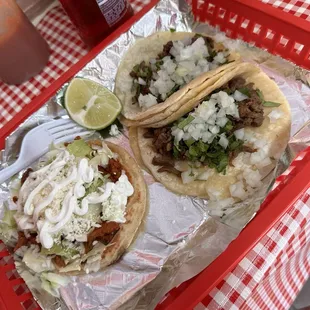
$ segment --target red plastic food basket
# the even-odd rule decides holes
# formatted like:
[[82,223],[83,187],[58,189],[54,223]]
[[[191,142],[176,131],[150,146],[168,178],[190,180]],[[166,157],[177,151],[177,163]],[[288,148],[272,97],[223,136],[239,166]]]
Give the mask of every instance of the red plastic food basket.
[[[305,68],[310,68],[310,46],[310,24],[306,21],[255,0],[215,0],[211,1],[193,0],[192,4],[194,16],[201,21],[206,21],[214,26],[218,26],[232,38],[240,38],[259,47],[264,48],[272,53],[277,54]],[[286,212],[291,209],[294,202],[310,185],[309,173],[310,169],[310,149],[306,149],[292,164],[289,173],[276,179],[278,186],[269,194],[257,216],[253,220],[230,245],[226,250],[203,271],[198,275],[169,292],[164,300],[157,306],[157,310],[191,309],[204,300],[209,293],[238,263],[261,239]],[[5,139],[16,127],[46,102],[66,82],[71,78],[108,45],[140,18],[159,1],[153,0],[148,5],[92,50],[55,82],[38,96],[0,130],[0,150],[4,147]],[[30,310],[39,309],[23,281],[16,272],[13,260],[4,245],[0,243],[0,309],[14,310],[25,309]]]

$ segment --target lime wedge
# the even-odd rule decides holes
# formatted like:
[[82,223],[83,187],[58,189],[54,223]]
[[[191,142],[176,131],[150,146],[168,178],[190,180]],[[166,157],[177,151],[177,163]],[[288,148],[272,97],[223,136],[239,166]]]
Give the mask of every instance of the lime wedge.
[[122,107],[120,101],[113,93],[103,86],[93,81],[82,78],[74,78],[69,84],[65,94],[64,103],[68,113],[72,119],[80,125],[89,129],[98,130],[105,128],[115,121],[120,112]]

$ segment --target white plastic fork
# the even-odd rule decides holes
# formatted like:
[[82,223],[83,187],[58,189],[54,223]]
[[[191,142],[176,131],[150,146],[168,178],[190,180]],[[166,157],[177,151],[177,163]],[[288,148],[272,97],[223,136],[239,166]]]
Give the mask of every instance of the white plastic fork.
[[22,142],[21,149],[18,159],[10,166],[0,171],[0,184],[1,184],[18,172],[27,167],[40,157],[46,153],[49,149],[50,144],[54,142],[54,144],[71,141],[77,136],[83,137],[92,134],[94,131],[89,131],[73,122],[71,119],[61,119],[45,123],[34,128],[25,135]]

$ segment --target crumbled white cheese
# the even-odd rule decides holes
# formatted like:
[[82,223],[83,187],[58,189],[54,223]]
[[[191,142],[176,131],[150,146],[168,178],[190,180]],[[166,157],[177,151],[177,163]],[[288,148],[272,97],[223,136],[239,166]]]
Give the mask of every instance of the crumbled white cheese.
[[122,175],[112,188],[110,197],[106,200],[102,202],[102,220],[109,221],[114,221],[119,223],[123,223],[126,221],[125,216],[125,211],[127,203],[128,197],[132,196],[134,192],[134,189],[127,177],[126,174],[122,174]]
[[87,235],[91,228],[96,226],[96,222],[90,220],[82,217],[73,217],[65,226],[62,231],[63,235],[64,235],[65,239],[72,241],[76,240],[80,242],[84,242],[87,241]]

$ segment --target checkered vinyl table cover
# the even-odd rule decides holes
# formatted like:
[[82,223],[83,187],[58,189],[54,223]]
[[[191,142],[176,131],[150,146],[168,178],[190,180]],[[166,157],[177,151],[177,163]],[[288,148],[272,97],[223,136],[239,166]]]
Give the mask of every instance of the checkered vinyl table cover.
[[[10,86],[5,84],[0,81],[0,128],[2,127],[28,104],[41,92],[54,82],[60,75],[66,71],[84,55],[88,53],[86,47],[80,39],[74,27],[59,5],[50,10],[37,26],[38,29],[49,44],[51,52],[49,63],[41,73],[37,76],[19,86]],[[310,21],[310,0],[259,0],[282,10]],[[148,0],[130,0],[135,11],[138,11],[150,1]]]
[[248,310],[259,309],[289,309],[295,298],[310,275],[310,188],[307,193],[303,195],[299,198],[290,212],[284,216],[240,262],[237,267],[226,276],[217,287],[213,289],[210,293],[194,310],[209,309],[207,310],[222,309],[244,309]]
[[[298,200],[291,212],[285,215],[272,229],[242,260],[235,269],[228,274],[217,287],[213,289],[203,302],[197,305],[196,309],[251,309],[288,309],[310,274],[310,191]],[[87,53],[87,49],[79,38],[77,32],[59,5],[50,10],[37,26],[39,30],[47,41],[51,49],[51,57],[48,65],[41,74],[20,86],[8,86],[0,82],[0,128],[2,127],[36,96],[51,84],[83,56]],[[263,2],[310,21],[310,1],[282,0],[260,0]],[[147,0],[132,0],[132,6],[136,12],[149,2]]]
[[[30,80],[18,86],[6,85],[0,81],[0,129],[39,94],[50,85],[61,75],[65,72],[88,52],[87,48],[81,40],[76,30],[60,5],[58,5],[50,10],[38,24],[37,28],[50,46],[50,58],[48,64],[41,73]],[[130,0],[130,1],[135,12],[140,11],[144,6],[150,2],[149,0]]]

